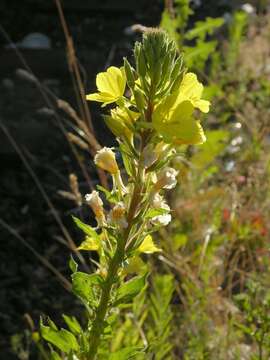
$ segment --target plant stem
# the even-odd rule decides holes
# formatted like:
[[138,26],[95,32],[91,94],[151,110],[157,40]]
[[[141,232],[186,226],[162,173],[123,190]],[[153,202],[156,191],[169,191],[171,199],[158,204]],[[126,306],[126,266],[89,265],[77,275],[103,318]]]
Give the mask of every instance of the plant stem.
[[128,214],[127,216],[128,226],[121,241],[119,241],[116,248],[115,253],[109,264],[107,277],[103,285],[102,290],[100,301],[98,307],[96,311],[96,316],[93,322],[92,327],[90,333],[90,344],[89,351],[87,355],[87,360],[94,360],[96,357],[101,338],[104,328],[104,321],[108,311],[109,304],[111,291],[118,271],[124,259],[125,255],[125,246],[127,241],[129,237],[130,231],[132,227],[132,222],[137,210],[137,208],[141,198],[141,194],[142,186],[138,181],[135,186],[133,192]]
[[88,355],[87,360],[94,360],[96,356],[100,341],[101,336],[103,332],[104,326],[104,320],[106,316],[108,308],[110,297],[111,290],[120,265],[123,260],[124,254],[123,244],[119,243],[117,247],[114,255],[109,265],[107,277],[103,286],[99,305],[98,306],[95,319],[92,325],[92,328],[90,334],[90,347]]

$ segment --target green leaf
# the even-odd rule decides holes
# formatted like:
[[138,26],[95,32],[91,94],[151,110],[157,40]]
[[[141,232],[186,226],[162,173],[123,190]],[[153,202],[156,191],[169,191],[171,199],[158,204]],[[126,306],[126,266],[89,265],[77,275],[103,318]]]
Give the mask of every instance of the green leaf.
[[129,176],[134,176],[134,171],[130,160],[130,156],[127,155],[126,152],[122,151],[121,153],[124,166],[126,171]]
[[77,249],[79,250],[94,251],[98,251],[100,248],[100,239],[98,239],[88,236],[86,236],[86,238]]
[[72,275],[72,289],[73,293],[83,300],[94,305],[96,301],[96,297],[94,289],[95,286],[101,284],[103,280],[101,276],[97,274],[89,274],[81,272],[77,272]]
[[154,208],[156,209],[152,208],[154,209],[150,209],[146,212],[145,217],[146,219],[150,219],[157,216],[161,215],[166,214],[170,211],[169,210],[161,208]]
[[212,35],[215,30],[220,27],[224,24],[224,19],[222,18],[215,18],[207,17],[206,20],[196,22],[194,27],[186,33],[185,37],[187,40],[191,40],[195,38],[199,38],[203,41],[207,35]]
[[48,326],[44,326],[41,322],[40,328],[41,330],[41,334],[44,339],[52,344],[62,351],[67,354],[72,350],[78,350],[79,346],[77,341],[74,335],[68,331],[64,329],[58,330],[56,330]]
[[127,347],[115,352],[114,353],[110,355],[109,360],[128,360],[133,358],[137,355],[141,353],[143,349],[141,347],[133,346],[129,346],[131,347]]
[[184,246],[185,246],[188,240],[188,238],[186,234],[180,233],[173,236],[172,245],[173,250],[175,251]]
[[78,265],[74,259],[72,255],[71,254],[69,262],[69,266],[71,270],[73,273],[77,271]]
[[117,203],[118,201],[117,194],[112,192],[113,191],[109,191],[100,185],[97,185],[97,189],[103,192],[107,201],[111,203]]
[[73,316],[71,317],[64,314],[62,315],[71,332],[75,334],[80,334],[82,329],[79,323],[75,317]]
[[227,144],[229,136],[229,132],[225,130],[210,130],[206,132],[207,141],[198,148],[196,153],[192,156],[192,162],[195,166],[199,168],[203,168],[207,166],[213,162],[217,156],[221,155],[225,148]]
[[119,288],[118,292],[117,297],[114,303],[115,306],[122,303],[129,303],[135,296],[139,294],[144,287],[146,283],[146,281],[147,273],[142,276],[141,277],[137,276],[126,282]]
[[99,240],[99,236],[93,228],[89,225],[82,222],[81,220],[74,216],[72,216],[73,219],[76,224],[84,233],[90,237],[94,238],[95,239]]

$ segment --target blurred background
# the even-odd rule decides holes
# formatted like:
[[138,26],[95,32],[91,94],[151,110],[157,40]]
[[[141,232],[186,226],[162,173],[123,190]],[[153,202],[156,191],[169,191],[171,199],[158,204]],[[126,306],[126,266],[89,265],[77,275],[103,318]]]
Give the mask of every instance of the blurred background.
[[[0,264],[1,291],[0,296],[0,359],[44,359],[37,333],[39,314],[46,314],[60,322],[60,312],[81,316],[81,307],[70,293],[68,259],[71,253],[85,269],[89,266],[88,257],[77,253],[76,248],[81,239],[71,220],[72,213],[87,221],[92,221],[90,212],[82,204],[82,197],[98,183],[107,186],[106,176],[101,172],[97,173],[91,159],[99,146],[114,146],[113,136],[104,126],[99,105],[85,103],[85,94],[95,90],[95,74],[112,65],[121,66],[123,55],[131,59],[134,41],[140,40],[143,27],[162,26],[175,40],[180,52],[184,52],[186,66],[196,73],[205,86],[204,97],[212,101],[212,109],[202,121],[208,141],[195,149],[191,147],[183,149],[183,157],[175,164],[180,170],[180,185],[171,198],[174,220],[168,229],[159,232],[157,239],[164,251],[157,259],[148,259],[153,272],[153,286],[160,295],[164,286],[170,291],[162,296],[168,300],[163,316],[171,320],[169,332],[159,344],[168,344],[173,357],[167,357],[157,350],[157,359],[268,359],[270,355],[269,228],[270,201],[269,196],[270,100],[270,2],[266,0],[243,1],[229,0],[117,0],[111,1],[61,0],[0,0],[0,43],[0,237],[1,241]],[[134,331],[124,319],[118,329]],[[154,325],[164,335],[163,322]]]

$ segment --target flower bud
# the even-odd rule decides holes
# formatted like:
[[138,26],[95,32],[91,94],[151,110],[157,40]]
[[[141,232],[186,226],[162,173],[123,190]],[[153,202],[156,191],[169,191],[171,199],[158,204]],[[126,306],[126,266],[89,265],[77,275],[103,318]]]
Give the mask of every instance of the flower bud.
[[87,194],[85,195],[85,199],[88,205],[90,206],[94,213],[97,221],[99,225],[103,225],[105,219],[103,206],[103,202],[99,195],[100,194],[96,191],[92,191],[92,193],[91,194]]
[[120,228],[127,228],[128,224],[126,220],[126,215],[125,217],[126,209],[123,202],[118,202],[120,203],[116,204],[110,212],[108,219],[108,222],[112,224],[116,224],[120,226]]
[[176,177],[178,174],[178,170],[177,172],[174,168],[166,167],[157,175],[157,181],[155,185],[155,190],[158,191],[163,188],[166,189],[171,189],[175,187],[177,183],[177,181]]
[[146,146],[143,151],[142,154],[142,158],[144,167],[147,168],[151,166],[158,158],[158,156],[154,150],[154,146],[155,145],[151,144],[147,146]]
[[95,156],[94,161],[97,166],[106,171],[107,171],[112,174],[116,174],[119,170],[115,157],[115,155],[111,148],[110,148],[105,147],[100,150],[99,150]]

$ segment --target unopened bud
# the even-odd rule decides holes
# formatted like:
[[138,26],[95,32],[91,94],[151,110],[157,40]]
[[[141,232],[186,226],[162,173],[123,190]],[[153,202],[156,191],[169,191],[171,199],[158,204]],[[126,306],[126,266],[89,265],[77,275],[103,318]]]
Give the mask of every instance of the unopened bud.
[[158,156],[154,149],[154,148],[153,144],[149,144],[151,145],[146,146],[143,151],[142,154],[142,158],[144,167],[147,168],[151,166],[158,158]]
[[85,199],[87,203],[91,208],[92,209],[99,224],[99,225],[103,224],[105,219],[103,206],[103,202],[99,195],[100,194],[96,191],[92,191],[92,193],[91,194],[87,194],[85,195]]
[[105,147],[100,150],[97,153],[94,159],[95,164],[99,167],[106,171],[107,171],[112,174],[116,174],[119,170],[115,157],[115,155],[111,148],[110,148]]

